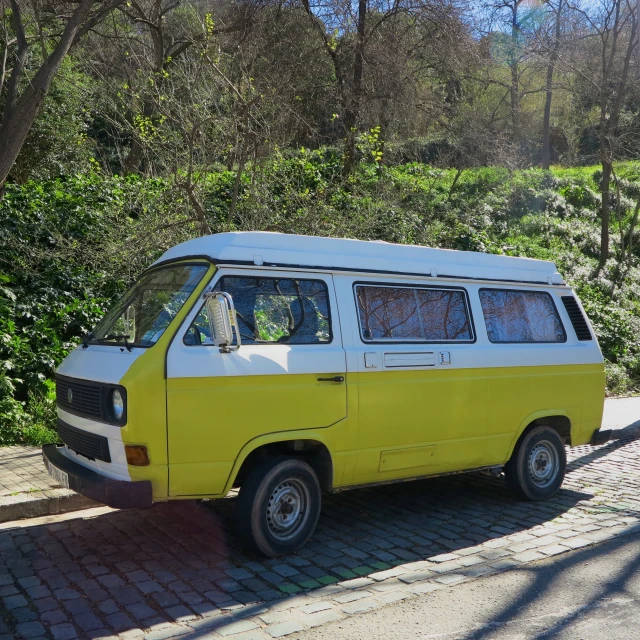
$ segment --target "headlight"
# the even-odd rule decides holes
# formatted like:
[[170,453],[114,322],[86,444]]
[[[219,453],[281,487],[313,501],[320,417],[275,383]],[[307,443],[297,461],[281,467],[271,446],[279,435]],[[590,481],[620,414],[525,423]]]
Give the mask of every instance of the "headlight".
[[119,390],[115,389],[112,393],[111,397],[112,403],[112,409],[113,417],[118,421],[122,420],[124,413],[124,402],[121,394]]

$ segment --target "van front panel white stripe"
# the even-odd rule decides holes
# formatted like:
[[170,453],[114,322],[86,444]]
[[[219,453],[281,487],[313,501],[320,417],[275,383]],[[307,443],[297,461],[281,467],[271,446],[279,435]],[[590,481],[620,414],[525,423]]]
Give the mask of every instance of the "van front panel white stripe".
[[118,345],[109,346],[91,344],[84,350],[80,345],[70,353],[61,364],[57,370],[58,374],[70,377],[83,379],[110,384],[118,384],[135,360],[146,351],[142,348],[132,348],[131,352]]
[[101,474],[114,479],[130,480],[123,441],[121,428],[112,425],[108,425],[83,418],[67,412],[58,407],[58,417],[66,423],[73,427],[95,434],[106,437],[108,440],[111,463],[98,460],[90,460],[84,456],[77,454],[65,446],[63,452],[66,457],[89,469],[100,472]]

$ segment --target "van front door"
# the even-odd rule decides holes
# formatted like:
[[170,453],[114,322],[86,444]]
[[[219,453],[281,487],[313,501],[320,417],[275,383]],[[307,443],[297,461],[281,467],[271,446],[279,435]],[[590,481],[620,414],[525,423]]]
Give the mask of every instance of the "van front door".
[[358,421],[357,437],[354,444],[355,468],[352,484],[433,474],[481,466],[486,454],[487,380],[482,370],[474,367],[476,339],[466,290],[462,287],[411,282],[385,281],[335,276],[343,324],[354,329],[346,345],[351,392],[357,393]]
[[223,269],[214,276],[213,289],[227,292],[232,296],[237,314],[242,344],[239,350],[223,354],[212,344],[203,297],[199,300],[176,335],[167,355],[167,394],[169,473],[169,496],[213,495],[222,492],[239,452],[251,440],[269,433],[328,427],[346,418],[346,366],[332,275],[261,270]]

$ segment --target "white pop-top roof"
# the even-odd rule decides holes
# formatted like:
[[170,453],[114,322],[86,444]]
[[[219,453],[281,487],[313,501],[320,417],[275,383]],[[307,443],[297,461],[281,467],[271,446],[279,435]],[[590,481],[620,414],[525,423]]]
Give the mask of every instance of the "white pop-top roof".
[[211,235],[190,240],[175,246],[165,252],[155,264],[186,257],[205,256],[221,264],[240,263],[284,267],[310,267],[323,270],[347,270],[357,272],[388,272],[460,278],[553,284],[565,284],[553,262],[533,259],[381,242],[308,236],[267,232],[232,232]]

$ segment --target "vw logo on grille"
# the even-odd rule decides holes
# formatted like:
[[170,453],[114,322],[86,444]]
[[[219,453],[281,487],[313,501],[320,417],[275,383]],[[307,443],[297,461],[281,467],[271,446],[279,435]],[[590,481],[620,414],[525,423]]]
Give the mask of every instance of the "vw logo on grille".
[[72,404],[73,398],[73,393],[71,388],[69,388],[67,392],[67,399],[69,404]]

